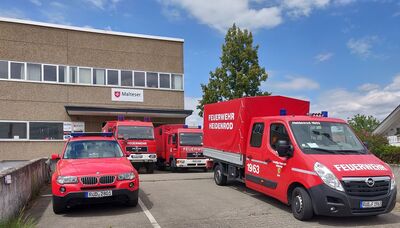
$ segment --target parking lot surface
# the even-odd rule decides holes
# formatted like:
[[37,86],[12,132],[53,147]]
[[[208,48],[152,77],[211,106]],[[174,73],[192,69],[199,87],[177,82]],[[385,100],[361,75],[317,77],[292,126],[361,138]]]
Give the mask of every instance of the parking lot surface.
[[63,215],[55,215],[52,210],[50,186],[44,188],[41,194],[32,204],[27,214],[37,220],[38,227],[165,227],[307,227],[336,226],[351,227],[355,226],[376,227],[400,227],[400,208],[398,204],[392,213],[378,216],[368,217],[338,218],[315,216],[311,221],[303,222],[296,220],[292,215],[289,207],[267,196],[245,188],[244,184],[236,182],[224,187],[218,186],[213,181],[211,172],[205,173],[193,171],[188,173],[180,173],[158,172],[154,174],[140,174],[140,204],[134,208],[129,208],[122,205],[112,204],[82,206],[73,208]]

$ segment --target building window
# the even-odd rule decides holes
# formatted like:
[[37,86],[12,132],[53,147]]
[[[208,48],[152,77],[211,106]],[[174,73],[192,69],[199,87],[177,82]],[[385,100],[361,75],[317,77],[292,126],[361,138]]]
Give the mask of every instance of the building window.
[[144,87],[145,85],[145,73],[143,72],[134,72],[134,86]]
[[118,75],[118,71],[116,70],[107,70],[107,84],[110,85],[119,85]]
[[27,123],[15,122],[0,122],[0,139],[27,139]]
[[148,72],[146,73],[147,79],[147,87],[154,88],[158,88],[158,73],[154,73]]
[[82,84],[91,84],[91,69],[89,68],[81,68],[80,66],[79,71],[79,83]]
[[121,71],[121,86],[132,86],[133,84],[132,71]]
[[69,67],[70,71],[69,76],[69,83],[77,83],[77,67]]
[[11,68],[10,73],[11,79],[25,79],[25,65],[26,64],[22,63],[11,62],[10,67]]
[[177,74],[173,74],[171,75],[172,89],[182,90],[183,88],[183,80],[182,75]]
[[41,81],[41,70],[42,72],[41,64],[36,64],[28,63],[27,66],[27,80],[36,81]]
[[0,78],[4,79],[8,79],[8,62],[6,61],[0,61]]
[[44,81],[56,82],[57,80],[57,67],[53,65],[44,65],[44,71],[43,69],[44,75]]
[[168,74],[162,74],[162,73],[159,75],[160,79],[160,88],[170,88],[170,75]]
[[105,85],[106,78],[105,75],[105,70],[103,69],[93,69],[93,84]]
[[59,82],[63,82],[63,83],[67,81],[66,79],[67,75],[67,67],[65,66],[58,66],[58,72],[59,78]]
[[62,140],[63,138],[63,123],[45,122],[30,122],[29,127],[29,131],[30,139],[33,140]]

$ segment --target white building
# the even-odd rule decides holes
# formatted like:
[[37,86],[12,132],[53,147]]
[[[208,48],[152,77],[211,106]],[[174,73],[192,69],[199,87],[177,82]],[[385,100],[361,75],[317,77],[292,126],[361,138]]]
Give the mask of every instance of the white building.
[[390,145],[399,146],[400,146],[400,104],[396,109],[389,114],[373,132],[373,134],[377,134],[382,135],[387,137]]

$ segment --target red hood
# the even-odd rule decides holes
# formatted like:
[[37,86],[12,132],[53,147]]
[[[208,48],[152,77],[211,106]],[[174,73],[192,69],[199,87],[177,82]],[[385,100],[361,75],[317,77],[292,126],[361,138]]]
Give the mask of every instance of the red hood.
[[116,174],[129,172],[133,171],[133,168],[129,161],[124,157],[120,158],[104,158],[82,159],[63,159],[58,163],[57,168],[59,175],[68,176],[68,175],[75,176],[98,175],[97,172],[100,172],[100,175],[107,174]]
[[319,162],[324,165],[328,168],[340,179],[343,177],[349,177],[384,176],[388,176],[392,177],[392,173],[388,165],[380,160],[372,154],[362,155],[325,155],[309,154],[316,161],[314,162]]

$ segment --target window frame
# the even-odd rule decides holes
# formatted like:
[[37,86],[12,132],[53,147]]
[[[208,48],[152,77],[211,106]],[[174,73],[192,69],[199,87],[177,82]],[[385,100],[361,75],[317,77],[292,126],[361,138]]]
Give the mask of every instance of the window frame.
[[[59,70],[59,65],[53,64],[42,64],[42,82],[55,84],[59,83],[59,73],[58,68]],[[55,66],[56,68],[56,81],[46,81],[44,78],[44,69],[45,65],[50,66]]]
[[[44,70],[43,72],[44,68],[43,66],[44,64],[37,63],[27,62],[26,65],[26,69],[25,67],[26,73],[26,77],[25,81],[32,82],[44,82]],[[31,65],[29,64],[34,65],[39,65],[40,67],[40,73],[39,78],[41,79],[37,80],[34,80],[28,79],[28,65]]]
[[137,73],[136,72],[145,74],[144,75],[144,86],[136,86],[135,83],[135,75],[133,75],[134,80],[133,83],[133,87],[136,88],[147,88],[146,85],[147,79],[146,72],[144,71],[132,71],[134,72],[133,74]]
[[[144,78],[146,78],[145,85],[146,88],[159,89],[160,89],[159,84],[159,73],[157,72],[150,71],[146,71],[145,73],[146,77]],[[148,75],[146,75],[150,73],[151,74],[156,74],[157,76],[157,87],[150,87],[148,86],[148,82],[147,78],[148,80]]]
[[6,60],[0,60],[0,61],[8,63],[7,64],[7,77],[5,78],[0,78],[0,80],[10,80],[10,61]]
[[[251,136],[250,137],[250,141],[249,143],[250,147],[255,148],[261,148],[263,145],[263,140],[265,133],[265,123],[263,122],[254,122],[252,126]],[[259,144],[255,145],[253,143],[253,137],[255,134],[254,135],[255,130],[256,129],[254,129],[256,125],[262,125],[262,131]],[[261,132],[256,132],[259,133]]]
[[[57,65],[57,83],[65,84],[69,84],[69,66],[65,65]],[[60,67],[65,67],[66,70],[64,72],[64,82],[60,82],[59,77]]]
[[[120,74],[120,70],[118,69],[114,69],[106,68],[106,86],[110,86],[113,87],[117,86],[120,87],[121,85]],[[109,77],[108,73],[109,75],[108,71],[117,71],[118,76],[117,74],[118,81],[117,85],[109,84],[108,81],[108,75]]]
[[[165,72],[164,72],[160,72],[158,73],[159,85],[159,89],[166,90],[172,90],[172,86],[171,79],[172,79],[171,75],[173,74]],[[167,88],[161,87],[161,77],[162,73],[164,75],[168,75],[169,77],[169,87]]]
[[[77,84],[84,85],[93,85],[93,78],[92,76],[93,68],[87,67],[78,67],[78,80]],[[80,74],[81,69],[87,69],[91,72],[89,74],[90,82],[91,83],[81,83],[80,80]]]
[[[9,61],[9,80],[16,81],[23,81],[34,82],[36,81],[31,81],[27,80],[27,62],[11,61]],[[11,78],[11,65],[12,63],[16,63],[23,64],[24,66],[23,78],[19,79],[13,78]]]
[[1,139],[0,137],[0,142],[3,141],[7,142],[8,141],[29,141],[29,121],[10,120],[0,120],[0,123],[25,123],[26,125],[26,137],[27,135],[26,139],[13,139],[15,138],[9,139]]
[[[121,69],[120,71],[119,69],[120,85],[122,87],[129,88],[133,88],[134,86],[134,71],[132,70],[127,70]],[[130,86],[122,85],[122,72],[130,72],[131,74],[132,85]]]

